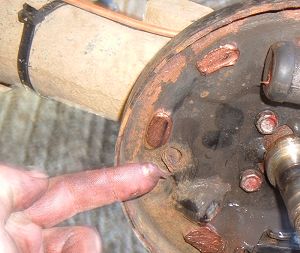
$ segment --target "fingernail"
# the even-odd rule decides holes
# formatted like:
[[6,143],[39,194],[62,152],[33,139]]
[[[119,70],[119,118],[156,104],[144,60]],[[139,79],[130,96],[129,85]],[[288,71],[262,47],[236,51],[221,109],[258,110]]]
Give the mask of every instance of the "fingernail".
[[155,175],[156,176],[160,178],[164,178],[164,179],[171,175],[170,173],[161,169],[156,165],[151,163],[145,163],[141,164],[142,171],[145,176]]

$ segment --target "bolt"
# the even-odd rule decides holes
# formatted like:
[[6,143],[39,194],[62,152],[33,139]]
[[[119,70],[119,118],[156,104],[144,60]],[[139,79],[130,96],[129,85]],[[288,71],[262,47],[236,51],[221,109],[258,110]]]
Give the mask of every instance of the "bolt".
[[182,153],[177,149],[173,147],[169,147],[163,152],[162,156],[162,160],[171,172],[175,171],[176,167],[180,161],[182,157]]
[[269,110],[265,110],[261,112],[256,116],[256,126],[259,132],[266,135],[271,134],[275,131],[278,126],[279,122],[278,121],[278,116],[273,112]]
[[246,192],[254,192],[260,190],[263,180],[261,172],[257,171],[259,170],[252,169],[248,169],[244,171],[243,171],[240,178],[240,187]]

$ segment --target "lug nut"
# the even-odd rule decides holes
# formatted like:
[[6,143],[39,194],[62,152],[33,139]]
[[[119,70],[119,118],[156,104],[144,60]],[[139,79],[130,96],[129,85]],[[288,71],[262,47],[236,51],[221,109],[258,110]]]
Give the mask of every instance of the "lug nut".
[[278,126],[278,116],[273,112],[269,110],[265,110],[261,112],[256,116],[256,126],[258,130],[261,134],[266,134],[264,135],[271,134],[275,131]]
[[263,180],[261,172],[257,171],[259,170],[252,169],[248,169],[244,171],[243,171],[240,178],[240,187],[246,192],[254,192],[260,190]]

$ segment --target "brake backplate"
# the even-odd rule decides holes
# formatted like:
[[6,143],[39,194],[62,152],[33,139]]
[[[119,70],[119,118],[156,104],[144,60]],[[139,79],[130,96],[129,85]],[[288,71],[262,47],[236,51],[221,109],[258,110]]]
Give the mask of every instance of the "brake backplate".
[[[151,252],[172,253],[202,252],[206,253],[229,252],[263,252],[299,249],[296,242],[290,243],[294,233],[281,197],[264,176],[263,161],[265,149],[264,136],[259,132],[255,123],[256,117],[261,111],[269,110],[277,114],[278,125],[283,125],[299,115],[299,106],[281,104],[269,101],[262,92],[261,83],[266,55],[271,45],[279,41],[293,41],[300,44],[300,1],[270,0],[250,1],[215,12],[191,25],[168,43],[142,73],[135,85],[125,109],[116,149],[116,163],[141,162],[153,162],[163,170],[170,172],[171,176],[159,182],[158,186],[150,193],[138,199],[125,203],[125,208],[134,228],[141,239]],[[255,181],[250,180],[249,191],[241,186],[241,173],[250,168],[263,175]],[[280,248],[280,240],[285,241],[285,245]]]

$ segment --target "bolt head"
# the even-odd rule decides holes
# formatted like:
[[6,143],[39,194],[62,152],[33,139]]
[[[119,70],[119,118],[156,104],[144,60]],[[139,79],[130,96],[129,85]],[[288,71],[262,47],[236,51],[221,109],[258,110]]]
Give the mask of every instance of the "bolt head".
[[257,171],[259,170],[252,169],[248,169],[244,171],[243,171],[240,178],[240,187],[246,192],[254,192],[260,190],[261,187],[263,182],[263,178],[261,172]]
[[256,118],[256,126],[258,130],[260,133],[265,135],[272,134],[277,128],[279,123],[278,120],[278,116],[273,112],[269,110],[266,110],[259,113]]

